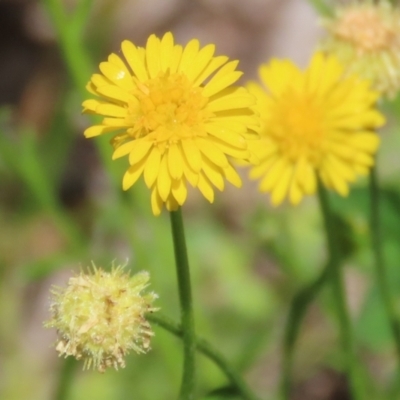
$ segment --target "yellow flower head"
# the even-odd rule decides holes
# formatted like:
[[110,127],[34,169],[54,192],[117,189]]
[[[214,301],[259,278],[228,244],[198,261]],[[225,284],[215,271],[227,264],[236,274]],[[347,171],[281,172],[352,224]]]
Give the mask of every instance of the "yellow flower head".
[[223,191],[225,179],[240,188],[241,180],[232,165],[230,157],[241,160],[251,160],[251,155],[248,149],[248,139],[258,137],[253,128],[257,129],[258,119],[250,107],[255,103],[255,99],[245,88],[232,86],[243,73],[236,70],[239,61],[228,61],[227,56],[214,56],[215,46],[210,44],[200,49],[199,40],[192,40],[184,47],[175,44],[172,33],[167,33],[160,39],[151,34],[145,48],[137,47],[129,41],[122,42],[122,57],[112,53],[106,62],[100,64],[100,73],[92,76],[87,89],[98,98],[84,101],[84,112],[105,116],[100,125],[89,127],[84,134],[88,138],[113,131],[120,131],[111,139],[114,149],[113,160],[128,155],[130,165],[123,178],[123,189],[127,190],[143,175],[145,183],[151,191],[151,201],[153,213],[159,216],[164,202],[168,210],[175,210],[186,201],[188,184],[197,187],[207,200],[214,202],[214,186]]
[[150,325],[145,318],[145,314],[158,310],[152,307],[152,302],[158,297],[153,293],[142,294],[142,291],[148,286],[149,274],[144,271],[131,276],[123,271],[123,267],[113,268],[111,272],[106,272],[93,266],[93,271],[86,273],[82,273],[77,276],[71,277],[66,288],[54,288],[51,308],[52,318],[46,323],[46,327],[53,327],[57,329],[59,336],[56,348],[60,355],[73,356],[79,359],[84,358],[84,368],[95,367],[102,373],[108,367],[116,368],[125,366],[124,356],[131,350],[141,353],[147,352],[150,348],[150,339],[153,335]]
[[288,60],[275,60],[260,67],[259,72],[264,88],[256,83],[248,83],[248,89],[258,97],[257,108],[263,120],[261,131],[261,141],[250,145],[261,163],[250,170],[251,179],[261,179],[259,190],[272,193],[272,203],[277,206],[287,197],[293,205],[299,203],[304,195],[316,193],[317,174],[324,184],[344,196],[348,194],[348,183],[354,181],[357,175],[366,175],[374,162],[374,156],[380,140],[373,130],[384,123],[384,117],[373,107],[379,95],[370,89],[368,81],[361,80],[356,76],[343,77],[343,68],[334,56],[327,57],[317,52],[313,57],[309,66],[304,72]]
[[396,95],[400,88],[400,11],[398,7],[385,0],[381,0],[377,2],[354,2],[337,8],[333,17],[327,18],[322,21],[328,32],[328,36],[321,42],[321,49],[331,54],[335,54],[346,67],[349,73],[356,73],[372,82],[374,88],[389,97]]

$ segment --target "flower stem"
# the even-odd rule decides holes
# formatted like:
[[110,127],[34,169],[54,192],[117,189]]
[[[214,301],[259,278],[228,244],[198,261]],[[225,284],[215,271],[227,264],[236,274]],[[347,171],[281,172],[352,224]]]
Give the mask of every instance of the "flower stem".
[[328,264],[320,273],[315,280],[303,288],[302,287],[293,298],[290,307],[288,319],[285,327],[283,347],[282,374],[281,388],[282,400],[289,400],[291,395],[292,381],[292,372],[295,346],[299,333],[301,324],[308,308],[311,303],[325,284],[329,275],[329,269],[330,265]]
[[54,400],[64,400],[68,399],[72,383],[74,377],[77,364],[76,360],[72,357],[68,357],[63,359],[57,385],[54,396]]
[[[258,400],[257,396],[253,393],[241,376],[238,373],[228,362],[220,352],[216,349],[207,341],[202,338],[198,337],[195,339],[196,349],[214,362],[225,374],[233,387],[234,387],[244,400]],[[177,324],[168,318],[158,313],[156,314],[148,314],[146,317],[149,321],[154,323],[175,335],[179,337],[183,337],[183,331],[180,325]]]
[[378,289],[382,298],[385,311],[390,324],[395,343],[398,360],[398,368],[400,371],[400,329],[399,320],[396,314],[395,308],[391,294],[389,283],[382,250],[382,236],[380,220],[379,205],[380,200],[376,167],[371,168],[369,185],[370,195],[370,227],[373,251],[374,255],[374,264]]
[[352,395],[352,399],[357,400],[365,399],[363,384],[357,362],[356,358],[353,331],[350,318],[347,307],[342,273],[341,258],[340,251],[337,240],[337,231],[335,228],[335,223],[329,203],[328,194],[319,181],[318,188],[319,200],[321,209],[323,216],[327,239],[329,258],[328,266],[329,270],[329,279],[332,286],[334,304],[339,322],[341,346],[345,361],[345,365]]
[[175,257],[178,283],[179,296],[181,312],[181,321],[183,332],[184,358],[183,371],[180,395],[180,400],[190,400],[194,399],[195,380],[195,353],[196,343],[194,319],[192,303],[192,298],[189,266],[186,247],[185,238],[181,208],[176,211],[171,211],[170,215]]

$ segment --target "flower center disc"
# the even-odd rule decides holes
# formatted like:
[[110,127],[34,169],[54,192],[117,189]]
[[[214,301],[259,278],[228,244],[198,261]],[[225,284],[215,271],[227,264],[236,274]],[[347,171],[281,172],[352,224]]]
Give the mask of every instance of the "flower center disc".
[[345,14],[337,24],[335,31],[338,36],[353,43],[358,48],[360,52],[379,51],[389,47],[394,37],[394,33],[392,29],[386,25],[382,19],[374,10],[365,9],[363,10],[352,10]]
[[272,125],[273,131],[280,144],[281,152],[294,162],[304,157],[315,165],[321,157],[321,149],[323,138],[322,114],[318,105],[310,96],[300,95],[291,91],[286,95],[287,101],[282,101],[274,114],[276,115],[274,123]]
[[169,142],[167,143],[176,142],[186,138],[194,137],[200,135],[204,136],[205,132],[203,128],[203,123],[209,118],[211,114],[205,110],[208,100],[202,94],[202,88],[194,86],[184,75],[177,73],[171,74],[167,72],[159,75],[159,76],[144,83],[138,83],[134,94],[140,104],[135,104],[131,111],[132,116],[135,120],[135,124],[136,128],[133,134],[136,138],[145,136],[149,136],[158,143]]

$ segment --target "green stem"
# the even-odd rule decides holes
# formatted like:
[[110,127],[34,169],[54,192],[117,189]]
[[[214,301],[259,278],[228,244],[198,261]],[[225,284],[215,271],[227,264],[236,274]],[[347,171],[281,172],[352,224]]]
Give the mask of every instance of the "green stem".
[[380,220],[379,205],[380,200],[376,167],[371,168],[369,185],[370,193],[370,227],[373,251],[374,255],[374,264],[376,275],[377,286],[383,301],[385,311],[387,315],[395,342],[396,350],[398,361],[398,368],[400,371],[400,328],[399,321],[392,298],[390,288],[387,272],[385,265],[382,249],[382,236]]
[[337,240],[337,231],[335,228],[335,223],[329,203],[328,194],[320,182],[318,188],[319,200],[325,226],[329,256],[329,279],[332,286],[334,305],[335,306],[340,329],[340,340],[351,391],[353,400],[360,400],[365,398],[363,385],[358,367],[356,358],[353,331],[350,318],[347,307],[345,292],[342,274],[341,258],[340,251]]
[[181,207],[176,211],[170,212],[171,224],[177,273],[179,297],[181,312],[181,322],[183,330],[184,359],[182,380],[181,384],[180,397],[181,400],[193,400],[195,387],[195,353],[196,343],[194,319],[192,303],[192,298],[189,266],[187,254]]
[[314,281],[298,291],[291,302],[288,319],[285,327],[283,347],[282,374],[281,388],[282,398],[285,400],[289,400],[291,395],[292,381],[292,375],[294,352],[301,325],[307,310],[309,306],[316,297],[326,282],[330,271],[330,264],[328,264],[321,272]]
[[54,400],[64,400],[68,399],[73,380],[75,373],[76,367],[78,364],[76,360],[72,357],[68,357],[62,360],[61,370],[58,378],[59,378],[55,392]]
[[[228,362],[221,353],[203,338],[197,337],[195,339],[196,349],[214,362],[225,374],[233,387],[234,387],[244,400],[259,400],[253,392],[252,392],[243,379],[238,373]],[[145,317],[150,321],[154,323],[178,337],[182,337],[184,333],[180,325],[177,324],[168,318],[157,313],[158,314],[150,314]]]

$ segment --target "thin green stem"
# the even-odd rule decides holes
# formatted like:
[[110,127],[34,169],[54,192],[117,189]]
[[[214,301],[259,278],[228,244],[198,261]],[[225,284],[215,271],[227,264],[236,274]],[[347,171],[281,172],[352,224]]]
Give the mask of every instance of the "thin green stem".
[[[198,337],[195,339],[196,349],[211,360],[223,371],[233,387],[234,387],[244,400],[258,400],[257,396],[253,393],[241,376],[229,363],[222,354],[203,338]],[[157,313],[158,314],[150,314],[146,317],[149,321],[154,323],[168,331],[176,336],[181,337],[183,336],[183,331],[180,325],[177,324],[168,318]]]
[[300,289],[291,302],[288,319],[285,327],[283,347],[282,374],[281,389],[282,399],[289,400],[291,395],[292,381],[292,375],[294,352],[301,325],[307,310],[309,306],[314,300],[327,281],[330,269],[330,263],[321,271],[317,278],[305,287]]
[[195,353],[196,343],[194,317],[192,303],[192,297],[189,266],[187,254],[181,207],[176,211],[170,212],[171,226],[174,246],[179,296],[181,312],[181,321],[183,332],[184,360],[183,367],[183,371],[180,394],[180,400],[193,400],[195,387]]
[[75,373],[76,367],[78,363],[73,357],[68,357],[62,360],[61,370],[59,374],[58,379],[57,385],[54,396],[54,400],[67,400],[69,396],[70,390]]
[[390,324],[395,343],[398,362],[398,368],[400,371],[400,326],[398,317],[396,313],[392,297],[382,249],[382,237],[379,208],[380,200],[376,167],[371,168],[369,184],[370,196],[370,226],[372,245],[374,256],[374,264],[376,275],[376,280],[379,291],[383,301],[385,311]]
[[340,338],[342,351],[345,362],[345,366],[349,381],[353,400],[360,400],[365,398],[363,384],[357,362],[355,350],[353,331],[350,318],[347,307],[345,292],[342,274],[342,263],[339,246],[337,240],[337,232],[327,193],[323,186],[319,183],[318,188],[319,200],[327,237],[327,242],[329,257],[329,279],[332,286],[333,298],[340,329]]

